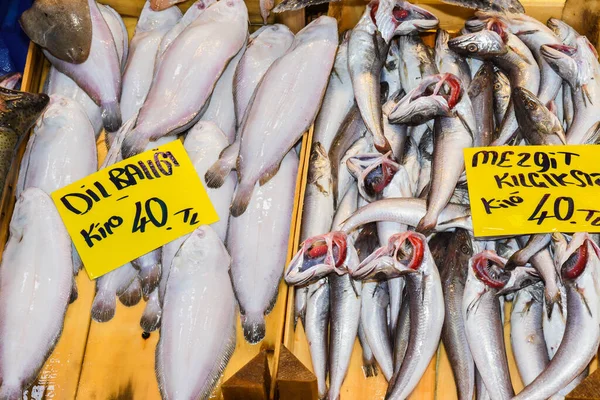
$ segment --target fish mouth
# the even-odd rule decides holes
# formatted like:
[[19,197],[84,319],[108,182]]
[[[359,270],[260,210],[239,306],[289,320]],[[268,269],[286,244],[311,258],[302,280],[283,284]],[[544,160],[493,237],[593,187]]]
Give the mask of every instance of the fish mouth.
[[301,286],[318,280],[332,272],[340,274],[346,273],[347,267],[346,263],[349,251],[348,247],[348,237],[345,233],[335,231],[323,235],[319,235],[308,239],[302,243],[301,247],[292,260],[285,275],[285,279],[288,284],[296,286]]
[[476,255],[471,259],[473,271],[478,280],[488,287],[494,289],[503,289],[510,279],[510,273],[504,270],[504,267],[506,260],[500,257],[495,252],[488,250],[486,250]]
[[541,279],[538,273],[534,268],[530,267],[517,267],[509,273],[510,276],[504,287],[499,290],[496,294],[500,296],[515,292],[519,290],[532,285],[540,281]]
[[[541,53],[550,58],[556,59],[562,57],[555,52],[558,52],[566,56],[573,57],[577,52],[577,48],[563,44],[545,44],[541,46]],[[550,49],[554,50],[556,51],[551,51]]]
[[588,239],[585,239],[581,245],[564,261],[561,267],[561,275],[564,280],[574,280],[578,278],[584,271],[590,255],[589,254],[588,245],[592,242]]
[[379,153],[371,153],[352,157],[347,160],[348,169],[354,174],[359,183],[359,190],[362,196],[370,202],[377,200],[378,195],[387,187],[400,167],[401,166],[392,159],[392,152],[390,151],[383,155]]

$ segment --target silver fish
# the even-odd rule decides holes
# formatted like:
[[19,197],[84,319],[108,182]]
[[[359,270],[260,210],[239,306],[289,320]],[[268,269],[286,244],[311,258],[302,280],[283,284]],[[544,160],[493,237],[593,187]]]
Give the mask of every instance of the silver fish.
[[438,71],[433,50],[424,44],[419,35],[405,35],[398,38],[399,53],[402,54],[398,67],[402,87],[407,93],[414,89],[420,84],[422,79],[428,76],[438,74]]
[[386,43],[389,43],[392,38],[396,36],[416,35],[417,33],[432,30],[438,25],[439,21],[433,14],[428,11],[405,0],[376,0],[371,2],[371,9],[374,10],[372,18]]
[[516,266],[523,266],[527,264],[533,255],[534,255],[549,245],[551,241],[551,234],[536,234],[522,239],[526,239],[526,245],[511,255],[506,264],[505,268],[509,270],[513,269]]
[[566,144],[566,139],[562,124],[556,115],[552,112],[531,92],[524,88],[517,87],[512,90],[512,98],[514,103],[515,113],[522,136],[532,145],[562,145]]
[[[252,104],[248,110],[240,134],[240,149],[237,161],[238,183],[231,206],[231,215],[237,217],[243,214],[249,204],[256,182],[263,186],[277,173],[282,159],[314,121],[323,96],[334,60],[337,47],[337,23],[334,18],[323,16],[310,23],[297,34],[290,49],[269,68],[255,92]],[[289,90],[297,90],[292,98],[288,94]],[[284,115],[286,123],[281,125]],[[299,87],[297,82],[304,82]],[[275,115],[272,110],[278,110]],[[255,157],[260,153],[262,157]]]
[[93,38],[91,45],[89,57],[81,64],[74,64],[58,59],[44,49],[44,53],[51,63],[61,72],[73,79],[94,101],[102,109],[101,113],[104,127],[108,132],[115,132],[120,126],[122,121],[119,106],[121,87],[121,70],[117,50],[113,36],[97,5],[94,0],[88,0],[89,7],[92,24]]
[[378,372],[377,363],[370,347],[369,346],[364,330],[362,319],[359,323],[358,333],[358,337],[362,350],[362,361],[363,365],[361,367],[366,378],[377,376]]
[[551,29],[554,34],[560,39],[563,44],[570,46],[576,46],[576,39],[580,36],[577,31],[565,22],[559,19],[555,18],[549,18],[547,22],[547,26]]
[[496,295],[498,290],[504,287],[509,278],[509,273],[502,270],[505,260],[496,255],[493,251],[487,250],[476,255],[469,260],[468,277],[465,287],[462,308],[462,313],[465,325],[468,343],[476,365],[487,388],[494,388],[487,391],[492,400],[510,399],[515,396],[509,374],[507,357],[504,342],[502,322],[500,310],[500,303]]
[[[292,150],[283,160],[280,170],[271,181],[262,186],[256,186],[247,212],[237,218],[230,218],[227,240],[228,249],[234,256],[231,269],[232,282],[240,308],[242,325],[246,340],[251,343],[257,343],[263,339],[265,334],[265,323],[264,318],[271,310],[277,297],[279,282],[284,270],[293,208],[298,165],[298,158]],[[263,257],[266,253],[270,257]],[[260,285],[254,284],[261,281]]]
[[549,362],[542,326],[543,316],[543,283],[538,284],[525,288],[517,292],[513,301],[511,317],[511,344],[516,363],[522,380],[525,386],[529,384],[545,369]]
[[317,379],[319,398],[325,398],[327,393],[328,348],[328,338],[327,336],[330,317],[330,288],[327,278],[324,278],[308,286],[306,313],[306,321],[305,330],[309,346],[314,373]]
[[294,328],[296,327],[298,320],[302,321],[303,326],[305,326],[305,317],[306,313],[307,301],[308,285],[303,287],[296,287],[294,297]]
[[328,154],[340,127],[354,104],[354,92],[348,68],[348,42],[351,34],[345,33],[338,49],[333,68],[326,91],[321,108],[318,114],[314,125],[313,142],[320,142]]
[[200,226],[185,240],[173,261],[163,304],[163,311],[160,338],[156,348],[156,374],[162,397],[168,399],[180,397],[205,399],[209,397],[235,349],[236,335],[235,323],[236,319],[236,302],[228,272],[231,259],[219,237],[213,229],[208,226]]
[[410,332],[406,353],[400,370],[394,374],[386,395],[386,399],[406,399],[417,385],[437,349],[444,319],[444,302],[440,277],[434,262],[425,237],[419,233],[411,232],[405,232],[393,236],[387,245],[377,250],[365,260],[352,272],[352,276],[358,279],[369,279],[379,275],[391,278],[404,275],[407,281],[406,289],[409,296],[410,318],[411,323]]
[[[514,398],[519,400],[530,399],[548,398],[568,384],[584,370],[596,353],[600,342],[600,322],[598,297],[600,293],[598,284],[600,261],[598,254],[600,250],[590,239],[587,233],[576,234],[566,248],[557,255],[557,259],[561,265],[561,271],[567,293],[567,316],[565,333],[557,352],[543,372]],[[580,334],[586,332],[585,336]]]
[[[167,135],[175,135],[191,127],[200,118],[218,79],[231,59],[239,52],[247,38],[247,27],[248,13],[244,2],[240,0],[234,0],[226,2],[220,2],[209,8],[196,19],[183,31],[166,51],[159,65],[145,101],[140,110],[135,128],[122,144],[122,154],[125,159],[141,152],[149,141],[153,141]],[[176,86],[180,90],[172,90]],[[186,73],[176,73],[183,70]]]
[[383,155],[380,153],[373,153],[361,154],[347,159],[347,168],[356,179],[358,184],[359,192],[364,200],[370,202],[375,201],[392,180],[400,165],[392,160],[392,153],[391,151]]
[[380,4],[377,2],[367,5],[362,17],[352,31],[348,45],[348,66],[357,105],[367,129],[373,137],[374,145],[379,152],[385,153],[391,150],[390,145],[383,133],[381,106],[379,100],[381,96],[380,85],[381,71],[385,62],[388,49],[386,42],[377,28],[373,15],[378,9],[372,12],[373,7]]
[[468,89],[468,94],[471,101],[476,122],[476,133],[474,138],[473,147],[489,146],[493,140],[494,128],[494,105],[493,105],[495,93],[494,80],[494,71],[491,63],[485,62],[476,73]]
[[[403,363],[407,348],[410,335],[410,308],[408,295],[405,290],[403,294],[394,339],[394,374],[398,374]],[[404,282],[404,278],[400,277],[392,279],[402,279]]]
[[442,0],[446,3],[458,5],[462,7],[470,8],[478,10],[495,11],[499,12],[522,13],[526,11],[519,0]]
[[498,68],[494,68],[494,115],[496,124],[500,125],[508,109],[511,99],[511,88],[508,76]]
[[[344,144],[342,141],[335,141],[332,150],[329,155],[331,164],[332,174],[332,180],[334,195],[334,205],[337,206],[349,188],[355,181],[355,180],[351,173],[347,168],[349,159],[360,154],[374,151],[373,143],[369,135],[360,136],[352,143],[350,143],[345,153],[340,155],[338,152]],[[339,162],[337,166],[335,164],[337,159]]]
[[71,242],[62,221],[50,197],[40,189],[30,188],[23,192],[17,201],[10,224],[10,236],[3,254],[0,272],[0,282],[2,289],[0,296],[0,330],[3,339],[0,343],[0,397],[4,399],[22,399],[24,391],[34,382],[46,359],[51,353],[60,337],[72,287]]
[[471,73],[470,68],[465,58],[456,53],[448,47],[448,42],[450,39],[449,33],[443,29],[439,29],[437,32],[435,50],[435,60],[439,73],[450,73],[456,76],[460,81],[464,88],[468,88],[471,83]]
[[364,328],[367,341],[381,370],[388,381],[391,379],[393,372],[393,352],[387,324],[387,308],[390,304],[390,297],[386,281],[379,282],[373,281],[363,283],[361,295],[361,322]]
[[155,69],[155,62],[159,46],[164,36],[181,18],[181,13],[177,7],[171,7],[162,11],[154,11],[150,8],[150,4],[147,0],[139,18],[131,43],[129,55],[126,59],[126,65],[123,74],[121,100],[121,114],[124,121],[129,120],[142,106],[151,87]]

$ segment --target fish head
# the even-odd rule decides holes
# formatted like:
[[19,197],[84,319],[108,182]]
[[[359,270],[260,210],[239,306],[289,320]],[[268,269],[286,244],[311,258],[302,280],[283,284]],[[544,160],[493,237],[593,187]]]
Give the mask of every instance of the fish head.
[[373,0],[370,4],[370,13],[372,21],[376,24],[379,31],[387,44],[393,36],[404,35],[431,30],[438,26],[439,20],[431,13],[423,8],[417,6],[403,0]]
[[[462,55],[467,56],[486,59],[485,58],[503,55],[507,53],[508,51],[505,40],[502,35],[497,32],[496,30],[485,29],[480,31],[467,34],[449,40],[448,45],[450,49]],[[500,30],[500,32],[505,32],[504,30]],[[495,27],[501,25],[494,25]]]
[[576,42],[576,38],[580,35],[569,25],[563,21],[557,18],[551,18],[547,21],[547,25],[562,42],[564,44],[570,46],[575,46]]
[[63,127],[70,118],[69,114],[76,113],[80,113],[85,112],[79,104],[79,103],[71,99],[60,95],[54,94],[50,96],[48,105],[36,122],[35,126],[40,127],[41,125],[57,127]]
[[4,127],[9,128],[19,135],[23,134],[35,123],[39,116],[47,106],[50,100],[48,95],[44,94],[36,94],[13,90],[0,87],[0,125]]
[[[566,282],[575,281],[587,273],[591,273],[598,274],[597,267],[600,254],[600,250],[591,238],[588,233],[576,233],[566,247],[565,251],[562,255],[560,263],[560,272],[562,279]],[[590,268],[594,263],[596,268]]]
[[[438,116],[450,116],[453,109],[459,101],[462,95],[462,86],[460,81],[455,75],[447,73],[435,75],[425,78],[422,83],[406,95],[403,99],[399,101],[389,113],[388,116],[390,122],[400,124],[420,125]],[[384,108],[391,106],[391,105],[384,105]]]
[[576,88],[578,85],[578,77],[579,67],[576,61],[575,56],[578,48],[562,44],[543,44],[540,50],[542,56],[545,60],[561,78],[568,82],[571,87]]
[[408,231],[391,236],[387,245],[379,248],[361,262],[355,270],[351,272],[353,278],[358,280],[381,279],[389,279],[417,272],[423,260],[427,243],[424,236],[416,232]]
[[596,76],[600,73],[600,65],[598,62],[598,54],[595,47],[593,45],[585,36],[581,36],[576,39],[577,46],[577,51],[574,56],[578,67],[578,80],[577,87],[583,87],[595,80]]
[[469,274],[471,274],[488,289],[496,290],[500,290],[507,284],[510,279],[510,273],[504,270],[504,266],[507,260],[498,256],[493,250],[485,250],[473,256],[469,262],[470,269]]
[[[154,30],[162,30],[169,29],[175,25],[181,18],[181,13],[179,8],[174,7],[164,11],[165,12],[157,12],[151,8],[150,3],[146,2],[142,10],[136,25],[135,33],[137,34]],[[210,0],[199,0],[191,6],[202,10],[208,7]]]
[[289,285],[302,286],[317,281],[330,273],[335,272],[341,275],[351,269],[355,268],[358,263],[358,255],[350,236],[342,232],[335,231],[323,235],[319,235],[308,239],[302,243],[300,249],[292,259],[285,274],[285,280]]
[[371,153],[359,155],[351,157],[347,160],[347,165],[348,169],[358,181],[358,186],[360,194],[369,202],[376,201],[380,195],[390,182],[399,168],[399,164],[392,159],[392,153],[391,151],[383,155],[379,153]]
[[[512,98],[515,105],[515,111],[519,125],[527,138],[528,132],[533,130],[549,140],[555,140],[547,143],[559,143],[566,144],[565,134],[562,125],[554,113],[551,112],[533,93],[523,87],[518,87],[513,90]],[[542,144],[540,143],[531,143],[534,144]]]
[[505,285],[497,292],[498,296],[507,294],[515,292],[524,288],[532,285],[540,281],[541,279],[538,273],[535,268],[526,266],[524,267],[517,267],[509,273],[509,278]]

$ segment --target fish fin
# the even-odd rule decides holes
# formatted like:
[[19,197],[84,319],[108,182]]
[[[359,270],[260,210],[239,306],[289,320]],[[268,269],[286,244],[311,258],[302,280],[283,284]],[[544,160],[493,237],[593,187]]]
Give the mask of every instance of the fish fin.
[[122,124],[122,120],[120,108],[118,101],[110,101],[112,102],[103,103],[101,106],[101,115],[104,127],[107,132],[116,132]]
[[586,139],[585,144],[598,144],[598,143],[600,136],[600,122],[597,122],[588,130],[585,136]]
[[558,292],[553,296],[546,290],[544,292],[544,297],[546,305],[546,309],[548,318],[551,318],[555,304],[557,304],[560,310],[561,308],[562,311],[562,297],[560,291],[556,291]]
[[254,187],[254,182],[250,185],[244,184],[240,182],[236,188],[232,202],[230,208],[231,214],[233,217],[237,217],[243,214],[246,210],[248,206],[252,196]]
[[262,186],[272,179],[277,173],[279,170],[281,164],[281,160],[279,163],[275,164],[271,167],[265,171],[259,180],[259,185]]
[[207,186],[214,189],[219,188],[223,185],[226,177],[230,174],[232,170],[236,166],[220,158],[208,169],[204,176],[205,181]]
[[105,322],[110,321],[114,317],[116,309],[116,300],[115,293],[110,291],[97,291],[95,296],[93,302],[91,310],[91,315],[92,319],[98,322]]
[[72,282],[71,293],[70,292],[69,304],[70,304],[77,300],[78,296],[78,290],[76,282],[73,276]]
[[[264,314],[266,315],[270,314],[274,307],[277,301],[279,291],[278,286],[273,296],[270,301],[268,306]],[[278,281],[282,281],[281,280],[283,276],[283,272],[282,275],[279,277]]]
[[123,159],[128,158],[143,152],[148,142],[147,138],[139,132],[134,129],[128,133],[123,142],[121,146],[121,152]]
[[266,326],[264,316],[261,312],[257,314],[249,314],[241,315],[241,319],[245,340],[251,344],[256,344],[263,340],[265,336],[266,330]]
[[160,326],[162,311],[158,297],[157,289],[150,295],[147,303],[141,318],[140,323],[141,328],[146,332],[152,332],[158,329]]
[[376,377],[378,374],[378,370],[376,365],[374,361],[372,364],[366,364],[361,367],[363,371],[365,378]]
[[155,264],[149,268],[142,268],[139,273],[139,277],[141,284],[142,292],[144,296],[149,296],[158,285],[161,275],[161,266],[160,262]]
[[21,400],[23,397],[23,390],[21,387],[7,386],[3,384],[0,388],[0,399],[3,400]]
[[127,307],[131,307],[139,303],[142,297],[142,288],[140,279],[136,276],[127,288],[123,293],[119,295],[119,299],[121,303]]
[[228,337],[224,341],[221,348],[218,351],[219,356],[208,375],[205,383],[199,398],[204,399],[208,399],[212,393],[219,379],[223,373],[231,358],[235,350],[236,344],[236,338],[235,319],[232,319],[231,330]]

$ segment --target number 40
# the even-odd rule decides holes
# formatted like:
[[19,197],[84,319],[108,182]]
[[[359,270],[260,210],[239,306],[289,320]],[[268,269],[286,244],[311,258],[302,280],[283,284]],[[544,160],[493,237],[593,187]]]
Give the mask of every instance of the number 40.
[[[541,211],[551,194],[545,194],[540,201],[532,214],[528,219],[530,221],[537,221],[537,225],[541,225],[546,218],[555,218],[561,221],[565,221],[571,219],[573,215],[574,211],[574,202],[572,198],[568,197],[557,197],[554,201],[554,208],[553,206],[554,215],[548,215],[548,211]],[[564,208],[563,203],[567,204],[566,205],[566,210],[563,214]]]

